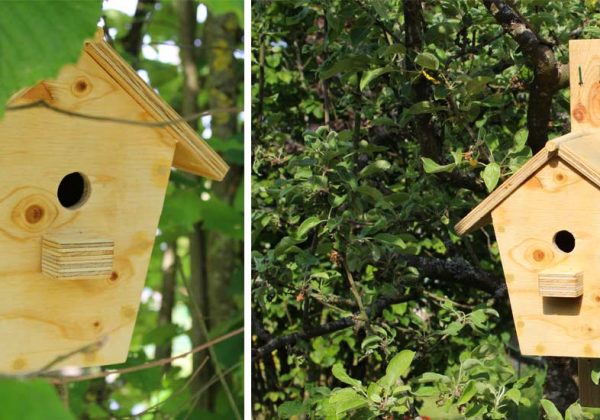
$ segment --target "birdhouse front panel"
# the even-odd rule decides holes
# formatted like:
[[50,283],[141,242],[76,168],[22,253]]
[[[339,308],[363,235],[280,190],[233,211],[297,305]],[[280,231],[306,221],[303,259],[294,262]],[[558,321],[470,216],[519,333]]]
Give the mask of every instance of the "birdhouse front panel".
[[[52,368],[66,365],[91,366],[124,362],[127,355],[177,142],[172,130],[77,117],[41,106],[7,113],[0,123],[0,178],[2,185],[0,196],[0,276],[2,287],[0,304],[0,371],[12,373],[38,370],[59,357],[76,352]],[[11,103],[12,107],[43,101],[59,109],[77,113],[140,121],[155,121],[156,117],[140,104],[141,100],[133,95],[85,50],[78,64],[65,67],[56,80],[44,82],[15,96]],[[85,351],[77,350],[92,345]]]
[[528,355],[541,355],[587,357],[600,357],[600,351],[600,252],[600,189],[558,157],[553,157],[491,212],[521,352]]

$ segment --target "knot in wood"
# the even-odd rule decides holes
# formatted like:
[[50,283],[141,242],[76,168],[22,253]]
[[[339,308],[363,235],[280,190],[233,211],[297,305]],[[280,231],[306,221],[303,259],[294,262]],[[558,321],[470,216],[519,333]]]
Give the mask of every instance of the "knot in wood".
[[44,209],[40,206],[36,204],[33,204],[26,209],[25,214],[25,218],[27,222],[31,224],[35,224],[39,222],[43,219],[44,213]]
[[75,80],[75,81],[72,86],[72,92],[75,96],[80,97],[84,96],[90,93],[92,89],[92,86],[88,79],[84,77],[80,77]]

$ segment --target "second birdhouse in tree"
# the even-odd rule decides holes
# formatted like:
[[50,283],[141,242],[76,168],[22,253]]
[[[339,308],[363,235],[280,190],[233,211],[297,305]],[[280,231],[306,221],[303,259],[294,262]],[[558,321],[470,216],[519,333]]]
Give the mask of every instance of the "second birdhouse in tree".
[[528,355],[585,357],[589,358],[600,357],[600,224],[600,114],[598,104],[600,89],[600,54],[590,54],[598,48],[598,40],[571,41],[570,52],[572,133],[548,142],[543,150],[539,152],[455,226],[456,231],[462,235],[493,221],[521,352]]

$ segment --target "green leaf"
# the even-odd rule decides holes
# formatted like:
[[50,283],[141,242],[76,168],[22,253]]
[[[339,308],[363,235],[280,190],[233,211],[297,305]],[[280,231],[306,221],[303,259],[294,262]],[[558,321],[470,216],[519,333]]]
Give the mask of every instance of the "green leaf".
[[342,58],[335,62],[325,65],[320,71],[321,78],[324,80],[334,76],[339,73],[355,73],[364,70],[369,64],[369,60],[366,56],[360,55],[351,55]]
[[375,335],[370,335],[365,338],[361,343],[361,350],[364,350],[370,346],[379,343],[383,340],[381,336]]
[[362,185],[358,187],[357,186],[356,191],[373,199],[376,203],[377,202],[385,203],[383,194],[377,189],[368,185]]
[[371,163],[361,170],[358,177],[366,177],[371,175],[389,170],[391,167],[391,163],[386,160],[378,160]]
[[417,115],[421,114],[432,113],[443,108],[439,106],[434,106],[432,102],[428,101],[421,101],[413,104],[406,112],[411,115]]
[[528,137],[528,129],[524,128],[517,131],[514,136],[514,142],[513,146],[509,150],[510,153],[517,153],[521,151],[526,146],[526,142]]
[[338,363],[333,366],[332,371],[333,376],[343,383],[353,386],[357,386],[357,387],[362,385],[361,381],[351,378],[347,373],[341,363]]
[[0,1],[0,51],[2,57],[0,61],[0,118],[3,115],[6,103],[10,96],[20,89],[31,86],[44,79],[55,78],[62,67],[66,64],[76,62],[80,56],[84,40],[94,36],[101,11],[102,0],[91,0],[87,1],[64,1],[57,3],[50,1]]
[[244,25],[244,0],[204,0],[201,2],[206,5],[209,12],[215,15],[221,15],[227,13],[234,13],[237,17],[239,25]]
[[419,53],[415,59],[415,63],[424,68],[432,70],[437,70],[439,67],[439,61],[436,56],[430,53],[426,52],[421,52],[423,53]]
[[305,413],[307,408],[302,402],[298,401],[287,401],[280,405],[277,411],[280,417],[284,419],[290,418],[294,416],[299,416]]
[[598,385],[600,381],[600,371],[592,370],[591,373],[591,378],[592,382],[596,385]]
[[360,408],[367,405],[368,403],[367,399],[366,399],[351,388],[343,388],[333,392],[329,400],[329,401],[335,408],[336,414],[341,414],[347,411]]
[[382,75],[388,73],[393,70],[389,67],[383,67],[372,70],[370,70],[364,73],[361,79],[359,87],[362,92],[373,80]]
[[437,391],[436,387],[430,386],[421,386],[416,390],[412,392],[413,395],[419,397],[430,397],[435,395],[440,391]]
[[448,376],[432,372],[424,372],[418,380],[419,383],[439,382],[446,383],[450,382],[450,378]]
[[521,393],[519,389],[515,388],[513,388],[506,392],[505,397],[509,399],[518,405],[520,401],[521,397]]
[[580,404],[577,402],[569,406],[565,412],[565,420],[582,420],[588,418],[594,418],[592,414],[590,417],[586,417],[586,413],[584,413],[582,408]]
[[485,184],[488,191],[489,192],[493,191],[497,184],[499,180],[500,176],[500,167],[497,163],[493,162],[489,163],[481,173],[481,177],[483,178]]
[[380,379],[380,385],[389,390],[396,382],[399,378],[407,374],[414,358],[416,353],[410,350],[404,350],[392,358],[386,369],[386,373],[384,377]]
[[375,239],[387,244],[396,246],[401,249],[405,249],[406,248],[406,244],[404,240],[400,237],[392,234],[386,233],[380,233],[375,236]]
[[426,173],[435,173],[448,172],[452,172],[456,166],[455,163],[444,165],[440,165],[431,159],[422,157],[421,158],[423,165],[423,167]]
[[545,399],[541,399],[543,400],[540,400],[541,405],[546,415],[548,420],[563,420],[563,417],[554,404],[554,403],[549,400]]
[[309,231],[311,230],[324,221],[320,219],[316,216],[310,216],[302,222],[296,233],[296,236],[299,240],[301,238],[305,238]]
[[457,333],[461,331],[464,326],[465,325],[457,321],[454,321],[449,324],[448,325],[443,332],[445,334],[452,336],[456,335]]
[[477,391],[475,382],[474,381],[470,381],[467,385],[462,392],[461,397],[457,400],[457,405],[461,405],[465,404],[471,400],[475,395]]
[[25,381],[2,379],[0,382],[0,394],[2,397],[2,407],[0,410],[0,420],[12,420],[16,419],[39,420],[68,420],[74,418],[67,410],[58,396],[53,386],[47,382],[42,380],[37,380]]
[[372,401],[378,403],[381,401],[381,394],[383,391],[382,387],[380,386],[375,382],[371,382],[368,387],[367,392],[368,398]]

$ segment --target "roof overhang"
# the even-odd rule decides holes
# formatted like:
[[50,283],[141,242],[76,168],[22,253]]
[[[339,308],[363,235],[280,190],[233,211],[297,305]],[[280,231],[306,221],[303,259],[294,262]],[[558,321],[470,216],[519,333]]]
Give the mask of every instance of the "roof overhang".
[[544,148],[535,155],[507,180],[454,226],[456,231],[460,235],[465,235],[491,222],[491,212],[550,160],[555,157],[559,157],[576,170],[587,179],[600,188],[600,130],[582,130],[553,139],[547,142]]

